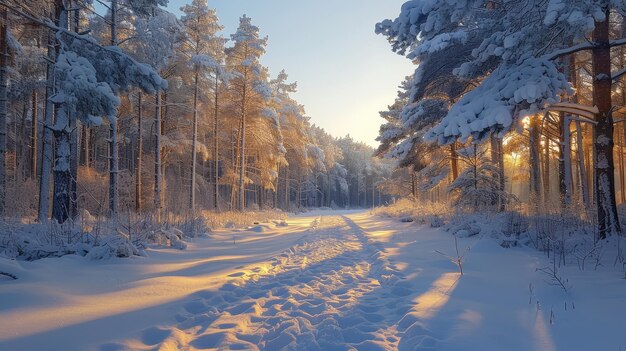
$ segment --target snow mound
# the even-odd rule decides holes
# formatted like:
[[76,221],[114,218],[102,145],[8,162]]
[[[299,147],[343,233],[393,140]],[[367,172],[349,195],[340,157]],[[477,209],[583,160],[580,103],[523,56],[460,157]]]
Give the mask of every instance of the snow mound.
[[183,250],[187,248],[187,244],[182,240],[184,236],[183,232],[175,228],[171,228],[167,230],[163,229],[156,230],[148,234],[147,239],[151,242],[156,244],[156,245],[176,248],[180,250]]
[[247,231],[249,231],[259,233],[264,233],[272,229],[271,228],[269,225],[263,225],[259,224],[251,227],[248,227]]

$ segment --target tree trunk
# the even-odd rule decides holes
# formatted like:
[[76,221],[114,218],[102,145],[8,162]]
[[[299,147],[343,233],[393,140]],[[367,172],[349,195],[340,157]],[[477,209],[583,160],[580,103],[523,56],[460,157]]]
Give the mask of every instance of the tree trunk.
[[82,133],[81,142],[81,165],[85,167],[90,168],[91,166],[90,157],[91,151],[90,153],[91,148],[90,141],[90,130],[87,125],[83,124],[81,128],[81,135]]
[[245,173],[245,145],[246,129],[245,131],[246,123],[246,115],[247,81],[247,70],[244,70],[244,85],[242,95],[242,103],[240,121],[240,134],[239,157],[239,205],[239,210],[244,212],[245,206],[245,185],[244,181]]
[[332,208],[332,201],[331,197],[332,187],[332,179],[330,175],[328,173],[327,175],[327,187],[326,202],[327,200],[326,206],[330,208],[331,206]]
[[458,156],[457,151],[456,142],[455,142],[450,145],[450,158],[451,164],[452,178],[452,182],[454,182],[458,177]]
[[562,155],[560,156],[559,163],[560,168],[562,167],[559,172],[561,177],[560,186],[565,206],[570,206],[572,201],[572,176],[571,153],[571,137],[570,124],[571,122],[569,116],[564,116],[562,130],[563,138]]
[[71,154],[71,145],[70,117],[66,110],[65,106],[62,105],[57,108],[57,112],[54,130],[55,140],[54,179],[54,191],[52,217],[59,223],[63,223],[70,218],[71,204]]
[[[576,121],[575,125],[576,129],[577,145],[577,151],[579,167],[580,184],[581,188],[582,201],[585,209],[589,209],[591,205],[590,203],[589,188],[589,183],[585,161],[586,156],[585,155],[583,144],[583,134],[581,123],[580,121]],[[577,80],[577,75],[575,69],[575,62],[573,57],[572,59],[573,63],[569,66],[575,70],[569,75],[573,79],[572,81],[575,87]],[[578,100],[576,96],[574,96],[574,103]]]
[[624,191],[626,183],[624,172],[624,144],[623,131],[619,129],[621,129],[625,128],[623,122],[620,128],[618,128],[618,145],[619,143],[618,152],[618,158],[619,170],[618,175],[619,173],[620,187],[621,203],[626,203],[626,192]]
[[550,180],[551,176],[550,161],[550,145],[551,143],[549,138],[547,135],[544,137],[545,143],[543,146],[543,165],[542,172],[543,170],[544,202],[548,203],[547,202],[551,199],[551,187]]
[[38,95],[37,91],[33,91],[32,96],[32,108],[31,131],[31,142],[30,159],[31,163],[30,172],[30,178],[34,180],[37,179],[38,148]]
[[[503,193],[506,189],[505,188],[504,163],[503,154],[502,138],[498,138],[495,134],[492,134],[491,139],[491,152],[492,164],[497,168],[498,174],[498,183],[499,191]],[[499,211],[504,211],[506,207],[506,204],[503,198],[500,195],[498,198],[498,207]]]
[[417,184],[417,180],[416,173],[413,171],[411,171],[411,193],[414,199],[417,200],[418,198]]
[[615,197],[615,191],[613,148],[614,144],[613,135],[613,125],[611,91],[611,58],[609,42],[609,11],[607,6],[605,10],[606,19],[602,22],[596,22],[593,37],[595,44],[592,50],[593,82],[593,102],[600,112],[596,116],[597,124],[594,131],[596,154],[595,170],[596,174],[596,188],[598,227],[598,239],[604,239],[608,236],[621,233]]
[[196,178],[197,156],[197,144],[198,122],[198,84],[199,74],[196,68],[194,79],[193,117],[192,146],[192,160],[191,173],[190,196],[190,208],[193,213],[195,210],[195,192]]
[[540,137],[539,130],[539,118],[536,116],[530,116],[530,127],[529,131],[530,135],[529,143],[530,159],[530,203],[534,205],[535,212],[539,209],[539,204],[541,201],[541,179],[539,167],[540,167],[539,148],[539,141]]
[[[111,217],[115,217],[118,210],[118,196],[117,187],[118,165],[119,159],[118,161],[117,120],[117,116],[110,116],[109,119],[110,124],[109,127],[109,201],[109,211]],[[111,46],[117,46],[117,0],[112,0],[110,9],[111,17]]]
[[[66,105],[55,106],[57,110],[53,130],[55,141],[54,166],[54,191],[52,215],[53,219],[59,223],[63,223],[70,217],[71,205],[72,178],[71,173],[71,130],[70,117]],[[68,14],[63,1],[58,1],[56,6],[59,20],[59,27],[64,28],[68,27]],[[55,91],[58,91],[59,87],[55,84]]]
[[[52,129],[54,122],[54,117],[55,109],[54,105],[49,99],[54,94],[55,90],[54,78],[55,72],[54,62],[56,61],[57,53],[55,46],[56,42],[54,34],[49,34],[48,37],[47,60],[48,58],[46,77],[46,92],[44,118],[44,124],[42,146],[41,169],[41,174],[39,188],[38,221],[43,223],[49,218],[50,200],[50,186],[53,158],[53,134]],[[57,11],[57,19],[60,15],[60,1],[56,2]]]
[[290,207],[290,189],[289,170],[289,166],[287,166],[285,170],[285,195],[284,202],[285,210],[289,211]]
[[302,207],[302,185],[301,174],[301,170],[298,170],[298,177],[297,196],[297,207],[300,208]]
[[[473,182],[474,190],[477,191],[478,187],[478,163],[477,148],[477,144],[473,143],[473,159],[472,166],[473,178]],[[478,209],[478,199],[479,198],[475,197],[474,204],[474,210],[477,211]]]
[[219,107],[218,103],[219,91],[219,82],[217,72],[216,73],[215,80],[214,103],[213,138],[213,166],[214,170],[213,179],[214,184],[213,203],[213,207],[215,211],[219,210],[218,198],[219,194],[219,152],[218,145],[219,147],[218,136],[218,117]]
[[559,193],[561,203],[564,208],[568,207],[571,203],[571,145],[570,141],[571,137],[570,128],[570,118],[563,113],[559,114],[558,128],[559,132],[558,167]]
[[143,148],[143,132],[142,128],[143,116],[143,109],[142,102],[143,94],[140,90],[138,93],[138,120],[137,149],[135,169],[136,184],[135,199],[135,209],[138,214],[142,211],[142,170]]
[[78,197],[77,190],[78,168],[78,155],[79,151],[77,127],[78,122],[76,116],[72,116],[74,117],[69,119],[70,141],[70,188],[70,219],[75,220],[78,216]]
[[161,163],[162,159],[161,150],[161,137],[162,133],[161,128],[162,119],[161,92],[159,89],[156,93],[155,127],[155,170],[154,193],[155,209],[157,217],[157,222],[161,224],[162,210],[163,207],[162,202],[162,182]]
[[[78,216],[78,191],[77,187],[78,173],[79,155],[80,151],[78,131],[80,124],[78,120],[78,116],[70,116],[70,128],[70,172],[71,176],[70,199],[70,219],[75,220]],[[77,33],[79,32],[79,25],[80,7],[76,4],[72,4],[71,7],[75,7],[72,13],[72,22],[70,25],[73,31]]]
[[6,7],[0,7],[0,16],[1,20],[0,25],[0,216],[4,217],[6,214],[6,185],[7,181],[6,176],[7,131],[8,89],[8,15]]
[[[618,158],[619,162],[619,173],[620,193],[621,203],[626,203],[626,191],[624,191],[626,187],[626,178],[624,172],[624,144],[626,141],[626,135],[623,133],[626,133],[626,122],[622,121],[617,129],[617,139],[619,142]],[[624,54],[626,53],[623,46],[620,46],[619,51],[619,67],[624,67]],[[622,86],[621,90],[622,106],[626,106],[626,92],[624,89],[624,81],[622,78]],[[626,26],[622,23],[622,37],[626,36]]]
[[119,172],[118,167],[119,158],[118,160],[117,121],[116,116],[110,116],[109,135],[109,208],[110,216],[113,217],[117,216],[118,206],[117,177]]

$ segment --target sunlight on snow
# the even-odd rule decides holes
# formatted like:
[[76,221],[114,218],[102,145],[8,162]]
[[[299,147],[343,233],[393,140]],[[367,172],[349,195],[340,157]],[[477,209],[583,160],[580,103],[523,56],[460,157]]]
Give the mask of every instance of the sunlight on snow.
[[551,336],[542,311],[537,311],[535,322],[533,329],[533,339],[536,350],[549,351],[555,351],[556,349],[554,342]]
[[[142,267],[137,270],[145,278],[124,286],[116,291],[98,294],[80,294],[61,291],[49,293],[58,296],[59,302],[49,308],[35,307],[18,308],[8,311],[0,311],[0,320],[10,320],[14,322],[4,328],[0,328],[0,340],[7,340],[17,337],[24,337],[96,320],[162,305],[182,299],[196,292],[206,290],[217,290],[225,284],[234,280],[255,280],[273,270],[269,262],[258,262],[240,267],[234,274],[232,269],[215,269],[216,262],[237,262],[254,261],[259,251],[276,241],[280,241],[291,234],[295,234],[309,227],[313,218],[304,216],[291,218],[288,226],[264,233],[242,232],[235,246],[230,245],[233,230],[216,231],[214,240],[223,241],[229,245],[223,248],[213,247],[215,251],[222,250],[231,251],[236,248],[242,250],[250,244],[251,250],[250,255],[235,255],[231,254],[209,257],[196,257],[192,260],[165,262]],[[325,257],[311,258],[309,264],[341,254],[337,252],[326,252]],[[168,251],[172,256],[184,255],[197,249],[192,246],[188,250],[179,252]],[[201,246],[197,250],[205,250]],[[262,240],[264,245],[258,244]]]
[[417,317],[424,319],[430,319],[448,302],[451,293],[455,288],[460,277],[460,273],[445,273],[434,282],[429,290],[423,294],[417,297],[414,301],[416,305],[413,312]]

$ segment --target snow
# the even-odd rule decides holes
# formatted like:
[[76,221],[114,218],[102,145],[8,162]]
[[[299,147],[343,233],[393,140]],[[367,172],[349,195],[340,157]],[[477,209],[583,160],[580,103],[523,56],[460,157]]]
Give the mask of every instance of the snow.
[[[454,256],[455,246],[451,232],[415,222],[402,222],[396,217],[380,217],[364,211],[319,211],[291,217],[285,222],[260,223],[244,230],[222,229],[188,243],[187,251],[148,247],[146,257],[89,261],[75,255],[28,262],[0,259],[0,271],[9,271],[18,276],[18,280],[0,279],[0,350],[171,350],[175,349],[316,350],[577,350],[618,350],[626,347],[622,321],[626,310],[626,290],[622,269],[611,264],[583,271],[571,264],[558,269],[572,287],[567,292],[552,284],[546,273],[536,270],[551,266],[551,259],[528,247],[502,248],[492,237],[493,223],[456,224],[459,250],[469,249],[463,258],[463,277],[449,259],[434,251]],[[462,230],[474,233],[481,229],[479,235],[458,235]]]
[[524,117],[541,111],[547,106],[559,101],[559,96],[571,92],[571,88],[565,76],[559,72],[555,63],[548,60],[529,57],[524,59],[516,65],[510,67],[502,66],[483,81],[481,85],[463,96],[450,110],[443,120],[428,132],[426,139],[430,141],[437,141],[441,144],[449,143],[458,139],[463,143],[471,137],[476,141],[480,141],[491,132],[496,132],[502,135],[514,126],[514,121],[518,121]]

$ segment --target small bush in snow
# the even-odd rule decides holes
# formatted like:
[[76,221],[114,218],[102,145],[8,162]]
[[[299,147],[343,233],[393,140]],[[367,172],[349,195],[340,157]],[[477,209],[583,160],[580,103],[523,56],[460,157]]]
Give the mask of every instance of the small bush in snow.
[[442,227],[444,224],[444,222],[442,218],[436,215],[431,215],[433,216],[429,216],[428,220],[429,222],[431,227],[435,228]]
[[183,250],[187,248],[187,244],[183,240],[183,232],[177,229],[173,228],[168,230],[160,229],[151,232],[147,234],[146,239],[151,243],[161,246],[171,247]]

